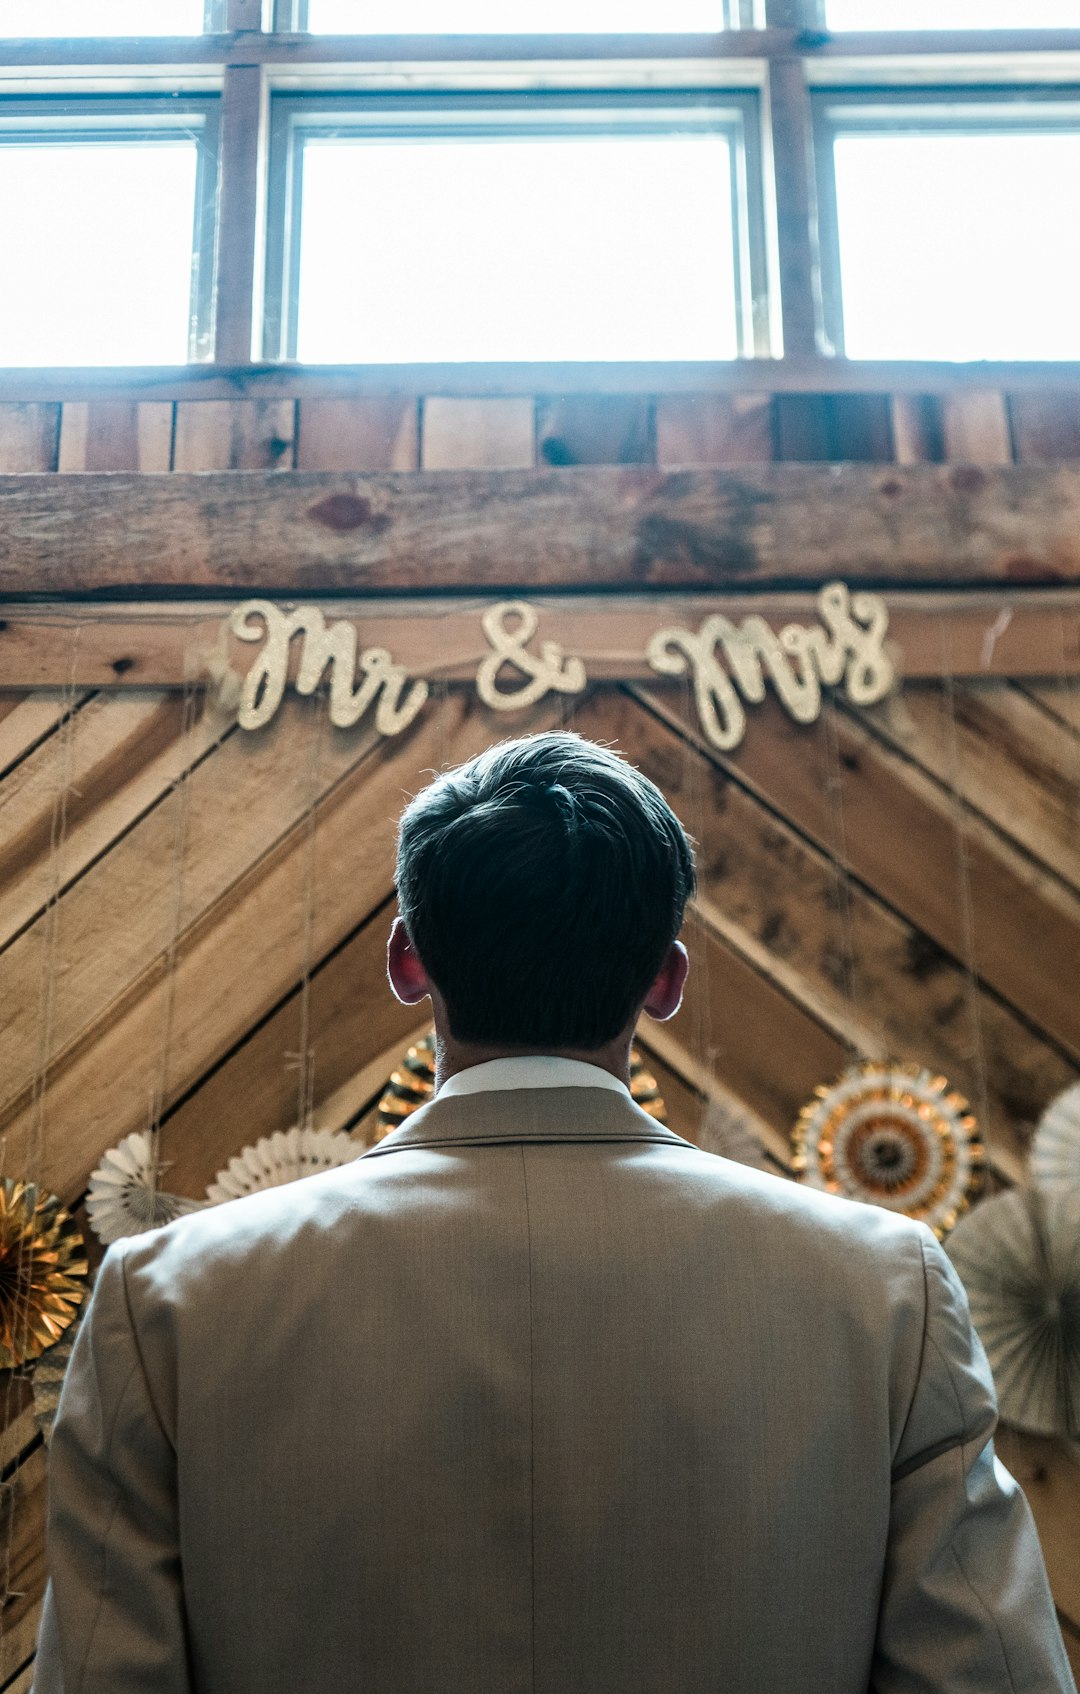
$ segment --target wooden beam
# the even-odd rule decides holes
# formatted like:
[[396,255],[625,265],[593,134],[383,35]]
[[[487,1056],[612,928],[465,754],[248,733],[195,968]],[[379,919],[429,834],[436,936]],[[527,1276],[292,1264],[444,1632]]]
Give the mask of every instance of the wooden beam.
[[[203,683],[224,654],[236,676],[245,674],[257,649],[223,633],[232,605],[203,602],[11,602],[4,605],[0,626],[0,687],[14,690],[85,687],[140,691]],[[1059,678],[1080,675],[1080,591],[1018,589],[962,593],[884,593],[890,619],[889,641],[902,680],[943,676],[983,678]],[[645,658],[648,639],[661,627],[697,628],[706,617],[721,612],[735,621],[758,614],[777,630],[790,622],[815,623],[815,595],[805,592],[740,595],[583,597],[530,596],[541,618],[539,638],[556,640],[568,654],[582,658],[592,681],[646,681],[663,686]],[[492,601],[471,599],[420,598],[404,601],[337,599],[319,601],[328,623],[342,618],[357,622],[363,646],[387,648],[409,671],[448,682],[470,682],[487,647],[480,616]],[[297,641],[291,658],[294,676],[300,647]]]
[[954,65],[1001,58],[1014,80],[1023,74],[1025,58],[1037,61],[1080,54],[1080,29],[1027,29],[828,32],[783,28],[694,33],[399,35],[388,34],[314,35],[303,33],[241,31],[192,37],[19,38],[2,41],[5,71],[48,69],[86,70],[123,66],[175,71],[256,62],[286,73],[290,68],[320,72],[420,62],[457,66],[505,61],[692,60],[717,61],[758,61],[800,52],[828,76],[837,65],[887,77],[890,60],[924,62],[924,75]]
[[170,367],[11,367],[0,370],[0,404],[48,404],[92,399],[153,400],[268,398],[349,400],[377,396],[563,396],[584,394],[681,395],[796,393],[947,394],[972,390],[1005,390],[1011,393],[1080,393],[1080,361],[962,362],[932,361],[860,361],[815,354],[775,358],[742,358],[724,361],[651,361],[471,362],[309,366],[264,362],[247,365],[212,362]]
[[650,467],[582,467],[532,470],[348,474],[256,472],[166,476],[86,475],[72,480],[61,500],[47,475],[0,477],[0,592],[10,596],[208,590],[230,593],[511,591],[571,588],[695,590],[814,585],[839,577],[864,585],[1061,585],[1080,581],[1080,466],[972,467],[773,464],[726,471],[704,468],[663,473]]

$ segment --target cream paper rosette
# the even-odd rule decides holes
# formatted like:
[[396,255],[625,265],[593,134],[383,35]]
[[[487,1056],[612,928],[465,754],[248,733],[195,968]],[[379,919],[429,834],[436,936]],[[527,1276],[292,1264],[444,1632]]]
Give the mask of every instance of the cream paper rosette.
[[230,1160],[207,1190],[208,1201],[217,1204],[263,1189],[276,1187],[350,1162],[364,1151],[364,1145],[342,1132],[294,1127],[286,1131],[278,1131],[245,1148]]
[[1003,1420],[1033,1434],[1080,1438],[1080,1187],[1066,1190],[1017,1189],[984,1201],[959,1223],[945,1247],[967,1291],[972,1320],[986,1351],[993,1374]]
[[1053,1100],[1041,1117],[1031,1148],[1030,1161],[1032,1174],[1036,1182],[1046,1188],[1080,1187],[1080,1083],[1071,1086]]
[[147,1131],[130,1134],[104,1154],[100,1164],[90,1177],[86,1208],[91,1226],[100,1241],[106,1245],[127,1236],[144,1233],[200,1208],[204,1203],[162,1191],[156,1184],[166,1167],[156,1162],[152,1136]]

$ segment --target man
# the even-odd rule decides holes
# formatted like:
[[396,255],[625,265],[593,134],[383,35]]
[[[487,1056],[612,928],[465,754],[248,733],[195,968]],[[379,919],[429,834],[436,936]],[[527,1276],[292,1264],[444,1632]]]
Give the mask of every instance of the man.
[[993,1388],[954,1273],[928,1230],[889,1213],[831,1199],[701,1152],[639,1111],[627,1091],[629,1044],[640,1012],[666,1019],[678,1009],[688,961],[677,937],[695,876],[689,843],[658,790],[611,751],[558,733],[504,744],[432,783],[401,819],[389,979],[403,1002],[432,1001],[438,1039],[436,1100],[347,1168],[211,1210],[110,1250],[75,1353],[52,1444],[51,1567],[36,1694],[726,1694],[1052,1694],[1072,1688],[1027,1504],[992,1452]]

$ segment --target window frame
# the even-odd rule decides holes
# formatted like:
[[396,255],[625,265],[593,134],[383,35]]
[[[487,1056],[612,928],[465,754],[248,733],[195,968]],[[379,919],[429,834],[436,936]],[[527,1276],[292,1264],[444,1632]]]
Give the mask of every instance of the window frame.
[[505,136],[585,133],[634,135],[695,128],[704,133],[723,133],[728,140],[735,278],[737,358],[768,356],[770,331],[770,265],[766,219],[760,99],[755,89],[587,92],[556,90],[524,96],[518,91],[402,94],[279,95],[272,100],[262,355],[268,362],[295,362],[299,306],[298,285],[302,221],[302,162],[305,140],[357,134],[446,136],[486,133]]
[[[220,123],[219,102],[214,96],[101,96],[90,94],[69,100],[47,94],[0,96],[0,147],[25,144],[67,146],[190,140],[196,145],[196,165],[189,293],[188,364],[204,364],[213,358],[216,237]],[[139,365],[121,368],[139,370]]]
[[[843,316],[843,289],[833,142],[841,135],[865,135],[1048,134],[1059,132],[1080,134],[1080,83],[1073,85],[927,85],[816,89],[812,96],[818,203],[818,226],[824,330],[832,357],[846,358]],[[1045,115],[1040,123],[1031,120],[1041,107]]]
[[[272,30],[276,33],[309,33],[309,16],[310,0],[272,0]],[[718,27],[722,31],[755,28],[761,25],[764,0],[717,0],[718,6],[723,8],[724,22]],[[391,30],[376,32],[359,32],[370,35],[398,33]],[[548,33],[539,30],[520,33],[523,40],[527,34]],[[638,33],[630,31],[620,31],[619,35]],[[215,0],[207,0],[209,6]]]

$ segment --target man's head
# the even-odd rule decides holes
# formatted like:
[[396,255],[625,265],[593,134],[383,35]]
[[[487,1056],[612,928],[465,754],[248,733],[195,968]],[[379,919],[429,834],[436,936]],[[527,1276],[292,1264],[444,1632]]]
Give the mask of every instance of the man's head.
[[556,1052],[596,1052],[629,1031],[642,1008],[666,1017],[679,1005],[686,957],[675,943],[694,884],[693,856],[687,837],[659,790],[616,753],[570,733],[548,733],[502,743],[438,778],[411,802],[400,820],[396,881],[402,923],[390,948],[391,981],[400,998],[418,1001],[429,988],[455,1042],[475,1047]]

